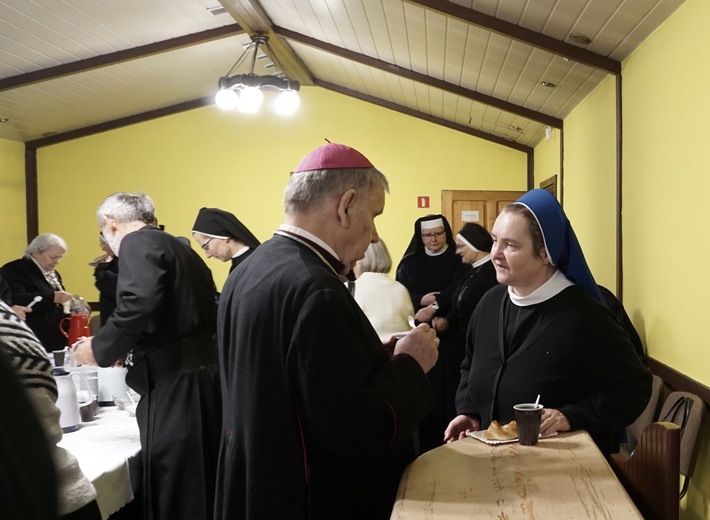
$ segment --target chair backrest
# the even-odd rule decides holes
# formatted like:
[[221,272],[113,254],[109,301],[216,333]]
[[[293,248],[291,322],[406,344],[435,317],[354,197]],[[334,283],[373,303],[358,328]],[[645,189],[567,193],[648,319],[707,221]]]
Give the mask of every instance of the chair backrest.
[[645,428],[631,457],[621,454],[611,454],[610,464],[615,473],[646,520],[677,520],[679,516],[679,504],[678,483],[680,476],[679,466],[680,458],[680,427],[673,422],[651,423]]
[[696,443],[704,415],[705,404],[699,396],[688,392],[676,391],[668,395],[660,412],[659,421],[669,421],[681,426],[680,441],[680,474],[685,476],[682,489],[680,493],[681,499],[685,494],[694,468]]
[[93,336],[97,334],[99,330],[101,325],[100,322],[100,315],[96,315],[92,316],[89,320],[89,327],[91,335]]
[[663,389],[663,381],[658,375],[653,375],[652,386],[652,392],[648,403],[646,407],[639,417],[632,424],[627,427],[627,442],[622,448],[622,453],[629,455],[633,452],[640,437],[644,429],[658,417],[658,410]]

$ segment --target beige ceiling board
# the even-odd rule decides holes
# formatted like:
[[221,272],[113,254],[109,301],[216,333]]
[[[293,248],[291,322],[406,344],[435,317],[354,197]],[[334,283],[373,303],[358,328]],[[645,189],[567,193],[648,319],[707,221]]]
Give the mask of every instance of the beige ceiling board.
[[607,45],[606,54],[613,58],[621,61],[627,57],[660,25],[682,4],[684,0],[626,0],[610,21],[596,33],[589,48],[593,49],[597,46],[602,46],[605,41],[615,41],[614,47],[610,49],[611,45]]
[[[465,127],[472,130],[480,130],[485,127],[495,130],[495,134],[509,141],[517,141],[527,146],[531,143],[519,130],[513,127],[512,122],[526,127],[530,125],[529,121],[514,117],[501,117],[502,111],[488,107],[451,93],[380,70],[334,55],[322,56],[318,50],[294,44],[294,47],[305,63],[313,72],[319,83],[324,82],[331,86],[337,85],[350,92],[358,92],[369,99],[375,98],[425,116],[426,120],[450,121],[456,124],[458,129]],[[489,121],[484,121],[480,115],[484,115]],[[536,124],[541,129],[544,125]]]
[[[233,54],[250,41],[246,33],[231,37],[173,51],[167,55],[154,55],[92,70],[0,92],[0,104],[3,116],[11,120],[0,126],[0,137],[9,139],[13,132],[17,132],[23,141],[32,141],[48,135],[63,133],[109,121],[214,95],[217,90],[218,78],[231,67]],[[259,61],[256,73],[270,74]],[[28,127],[35,129],[29,133]]]
[[219,0],[219,2],[230,15],[250,34],[262,34],[269,37],[269,45],[273,53],[272,60],[277,62],[289,78],[293,79],[305,86],[314,84],[309,72],[298,57],[285,42],[272,31],[272,22],[257,0]]
[[20,67],[13,67],[16,73],[58,65],[207,30],[234,23],[229,17],[220,18],[212,15],[198,2],[191,0],[122,0],[119,10],[115,4],[93,0],[0,0],[0,33],[2,41],[0,56],[0,77],[6,77],[13,60]]
[[[11,119],[0,125],[0,138],[43,145],[213,103],[218,81],[242,55],[249,38],[259,31],[269,36],[273,57],[288,75],[305,86],[319,85],[474,135],[489,132],[494,142],[514,144],[525,151],[545,138],[545,126],[560,127],[564,118],[658,26],[682,4],[683,0],[119,0],[0,0],[0,118]],[[257,60],[257,74],[272,74],[274,70],[261,67],[270,60]],[[589,44],[573,42],[574,32],[592,38]],[[558,85],[553,90],[540,86],[542,80]]]
[[611,73],[620,73],[621,67],[619,62],[603,56],[534,31],[486,14],[459,6],[446,0],[407,0],[426,8],[439,12],[447,16],[451,16],[510,38],[524,42],[547,51]]
[[280,27],[273,27],[276,33],[290,40],[333,54],[355,61],[362,64],[395,74],[447,91],[508,111],[543,123],[558,128],[562,128],[562,120],[498,99],[455,85],[450,84],[440,80],[362,55],[319,41]]
[[232,24],[203,32],[175,38],[98,56],[34,71],[19,75],[11,76],[0,80],[0,91],[60,77],[97,68],[137,59],[156,54],[180,49],[243,33],[238,24]]

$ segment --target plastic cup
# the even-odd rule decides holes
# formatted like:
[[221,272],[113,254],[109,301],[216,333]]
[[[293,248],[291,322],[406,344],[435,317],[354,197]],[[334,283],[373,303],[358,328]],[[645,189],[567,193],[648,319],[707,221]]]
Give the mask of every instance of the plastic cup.
[[54,366],[57,367],[64,367],[65,363],[65,351],[63,350],[60,350],[56,351],[52,351],[52,353],[54,360]]
[[543,404],[523,403],[514,406],[515,419],[517,426],[519,438],[519,445],[532,446],[537,445],[540,432],[540,427]]

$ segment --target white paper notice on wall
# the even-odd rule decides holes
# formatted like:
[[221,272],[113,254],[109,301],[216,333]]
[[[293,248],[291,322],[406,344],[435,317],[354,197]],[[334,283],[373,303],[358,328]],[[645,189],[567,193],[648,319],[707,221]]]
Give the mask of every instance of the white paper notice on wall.
[[470,210],[466,211],[461,211],[461,221],[464,222],[479,222],[480,218],[479,211],[475,210]]

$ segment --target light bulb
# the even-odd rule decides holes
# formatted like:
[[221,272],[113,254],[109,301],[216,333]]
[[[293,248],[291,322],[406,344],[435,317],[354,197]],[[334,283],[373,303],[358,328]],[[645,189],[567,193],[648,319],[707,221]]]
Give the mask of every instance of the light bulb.
[[227,110],[232,110],[236,108],[239,102],[239,98],[238,93],[231,89],[220,89],[215,97],[215,101],[217,105],[220,109]]
[[276,112],[282,115],[291,115],[300,107],[300,98],[295,90],[286,90],[279,95],[275,101],[274,105]]
[[256,113],[258,110],[263,100],[263,93],[259,88],[253,87],[248,87],[244,89],[239,97],[238,108],[241,113]]

